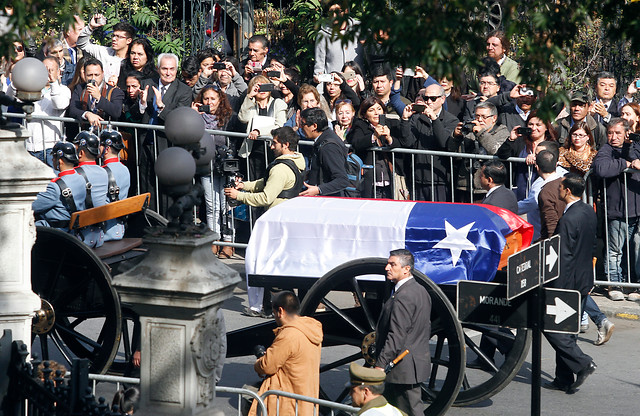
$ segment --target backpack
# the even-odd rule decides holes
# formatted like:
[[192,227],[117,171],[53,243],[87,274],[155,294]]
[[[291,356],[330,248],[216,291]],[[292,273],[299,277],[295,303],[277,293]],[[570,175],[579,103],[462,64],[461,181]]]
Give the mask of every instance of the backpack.
[[346,160],[346,166],[347,176],[350,183],[350,186],[346,188],[344,192],[346,197],[352,197],[356,198],[361,196],[364,170],[366,168],[372,168],[372,166],[364,164],[361,158],[354,153],[348,153]]

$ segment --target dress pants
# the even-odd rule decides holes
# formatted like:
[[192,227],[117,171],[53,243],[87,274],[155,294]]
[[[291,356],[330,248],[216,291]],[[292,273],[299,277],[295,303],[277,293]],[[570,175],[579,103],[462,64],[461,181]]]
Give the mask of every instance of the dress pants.
[[405,412],[410,416],[423,416],[425,408],[422,399],[422,392],[420,384],[404,384],[386,383],[385,386],[384,396],[390,404]]

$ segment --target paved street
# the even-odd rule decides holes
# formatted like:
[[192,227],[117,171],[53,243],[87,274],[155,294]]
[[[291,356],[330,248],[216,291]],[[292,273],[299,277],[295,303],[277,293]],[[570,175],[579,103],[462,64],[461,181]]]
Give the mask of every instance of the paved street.
[[[592,322],[588,332],[580,335],[579,344],[587,354],[591,355],[599,367],[575,395],[542,390],[542,415],[575,415],[596,414],[629,415],[637,413],[637,397],[640,380],[639,370],[640,352],[637,348],[640,330],[640,322],[636,319],[640,312],[640,306],[632,301],[612,302],[601,296],[596,296],[595,300],[615,324],[616,329],[611,341],[603,346],[594,346],[593,342],[596,338],[596,329]],[[531,385],[531,360],[530,355],[515,379],[502,391],[489,400],[469,407],[449,409],[447,415],[530,415]],[[259,379],[253,371],[254,357],[242,357],[227,360],[220,385],[240,387],[244,384],[258,383]],[[242,328],[264,320],[242,316],[240,312],[246,304],[246,290],[241,286],[234,291],[234,296],[225,303],[223,307],[228,330]],[[555,364],[554,353],[547,342],[543,339],[543,356],[542,367],[544,380],[552,379]],[[321,383],[341,387],[348,377],[347,370],[345,365],[326,376],[322,376]],[[338,346],[330,349],[324,348],[322,361],[327,362],[346,355]],[[237,399],[219,398],[218,406],[223,407],[225,414],[232,414]],[[224,262],[239,270],[243,269],[242,258]]]

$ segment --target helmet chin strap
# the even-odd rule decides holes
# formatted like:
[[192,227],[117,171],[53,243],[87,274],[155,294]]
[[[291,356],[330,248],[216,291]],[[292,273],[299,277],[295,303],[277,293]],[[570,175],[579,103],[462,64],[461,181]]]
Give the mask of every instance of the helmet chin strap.
[[60,158],[58,157],[54,157],[53,160],[54,168],[59,172],[61,171],[60,164]]

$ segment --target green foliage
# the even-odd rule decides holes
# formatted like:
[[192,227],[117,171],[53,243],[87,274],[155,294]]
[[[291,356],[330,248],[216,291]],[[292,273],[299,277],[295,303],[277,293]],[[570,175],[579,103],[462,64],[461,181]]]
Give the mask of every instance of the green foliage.
[[171,34],[167,33],[162,39],[148,38],[155,52],[159,54],[162,53],[173,53],[180,56],[184,53],[184,44],[182,39],[176,38],[172,38]]

